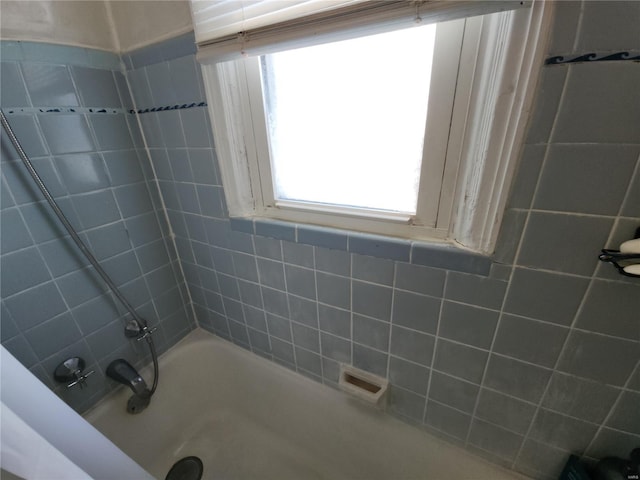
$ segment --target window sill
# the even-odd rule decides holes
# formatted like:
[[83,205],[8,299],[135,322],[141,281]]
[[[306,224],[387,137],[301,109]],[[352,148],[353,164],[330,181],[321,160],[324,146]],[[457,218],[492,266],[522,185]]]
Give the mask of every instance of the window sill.
[[418,265],[440,268],[461,272],[488,276],[493,262],[490,257],[466,250],[453,244],[410,240],[319,226],[294,223],[255,217],[231,217],[230,222],[231,230],[303,244],[400,261]]

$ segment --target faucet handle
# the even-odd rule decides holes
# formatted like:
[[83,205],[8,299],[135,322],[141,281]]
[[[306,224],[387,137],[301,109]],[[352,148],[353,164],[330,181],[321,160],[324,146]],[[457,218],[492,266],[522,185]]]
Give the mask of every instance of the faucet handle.
[[85,387],[87,377],[88,377],[95,372],[93,370],[86,373],[83,372],[85,367],[85,361],[79,357],[73,357],[66,360],[57,366],[54,372],[54,379],[61,383],[71,382],[67,384],[67,389],[79,384],[81,389]]

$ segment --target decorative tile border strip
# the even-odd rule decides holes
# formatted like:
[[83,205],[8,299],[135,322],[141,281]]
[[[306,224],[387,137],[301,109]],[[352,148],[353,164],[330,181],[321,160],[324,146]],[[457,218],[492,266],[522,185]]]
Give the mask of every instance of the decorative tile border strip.
[[157,112],[174,110],[187,109],[197,107],[205,107],[209,105],[205,102],[194,102],[194,103],[175,105],[156,107],[135,110],[130,108],[129,113],[134,114],[141,114]]
[[4,109],[5,114],[13,115],[28,114],[67,114],[71,113],[78,114],[122,114],[127,113],[125,109],[121,108],[82,107],[14,107]]
[[67,114],[71,113],[76,114],[123,114],[127,113],[132,114],[141,114],[166,111],[186,109],[198,107],[205,107],[209,104],[205,102],[194,102],[192,103],[148,108],[135,110],[131,109],[127,110],[123,108],[80,107],[15,107],[4,109],[5,114],[11,115],[46,114]]
[[612,54],[606,54],[588,53],[572,57],[558,56],[551,57],[545,60],[545,65],[554,65],[572,63],[597,62],[608,61],[633,61],[640,62],[640,53],[634,52],[623,51]]

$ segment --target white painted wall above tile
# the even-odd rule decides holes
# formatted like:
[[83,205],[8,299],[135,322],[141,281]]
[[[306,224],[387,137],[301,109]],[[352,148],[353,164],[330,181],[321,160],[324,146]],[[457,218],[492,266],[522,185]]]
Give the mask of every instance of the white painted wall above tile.
[[18,1],[3,0],[0,5],[0,31],[2,40],[14,40],[44,42],[95,48],[112,51],[116,51],[116,46],[110,25],[109,17],[105,2],[101,1],[70,1],[48,0]]
[[107,4],[112,11],[114,26],[119,44],[119,51],[126,52],[177,36],[193,29],[191,15],[188,1],[184,0],[142,1],[117,1],[107,0]]

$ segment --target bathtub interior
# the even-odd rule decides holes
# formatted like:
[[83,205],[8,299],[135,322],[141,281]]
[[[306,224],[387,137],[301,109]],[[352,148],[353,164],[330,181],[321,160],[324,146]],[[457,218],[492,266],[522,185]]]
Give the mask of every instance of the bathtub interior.
[[524,477],[478,458],[470,453],[390,416],[342,392],[316,382],[222,340],[202,330],[195,330],[161,358],[162,381],[149,408],[139,415],[128,415],[124,409],[130,392],[122,388],[85,414],[85,418],[156,478],[163,478],[176,461],[193,454],[203,460],[205,479],[239,479],[250,478],[273,479],[419,479],[471,478],[478,479],[511,479]]

